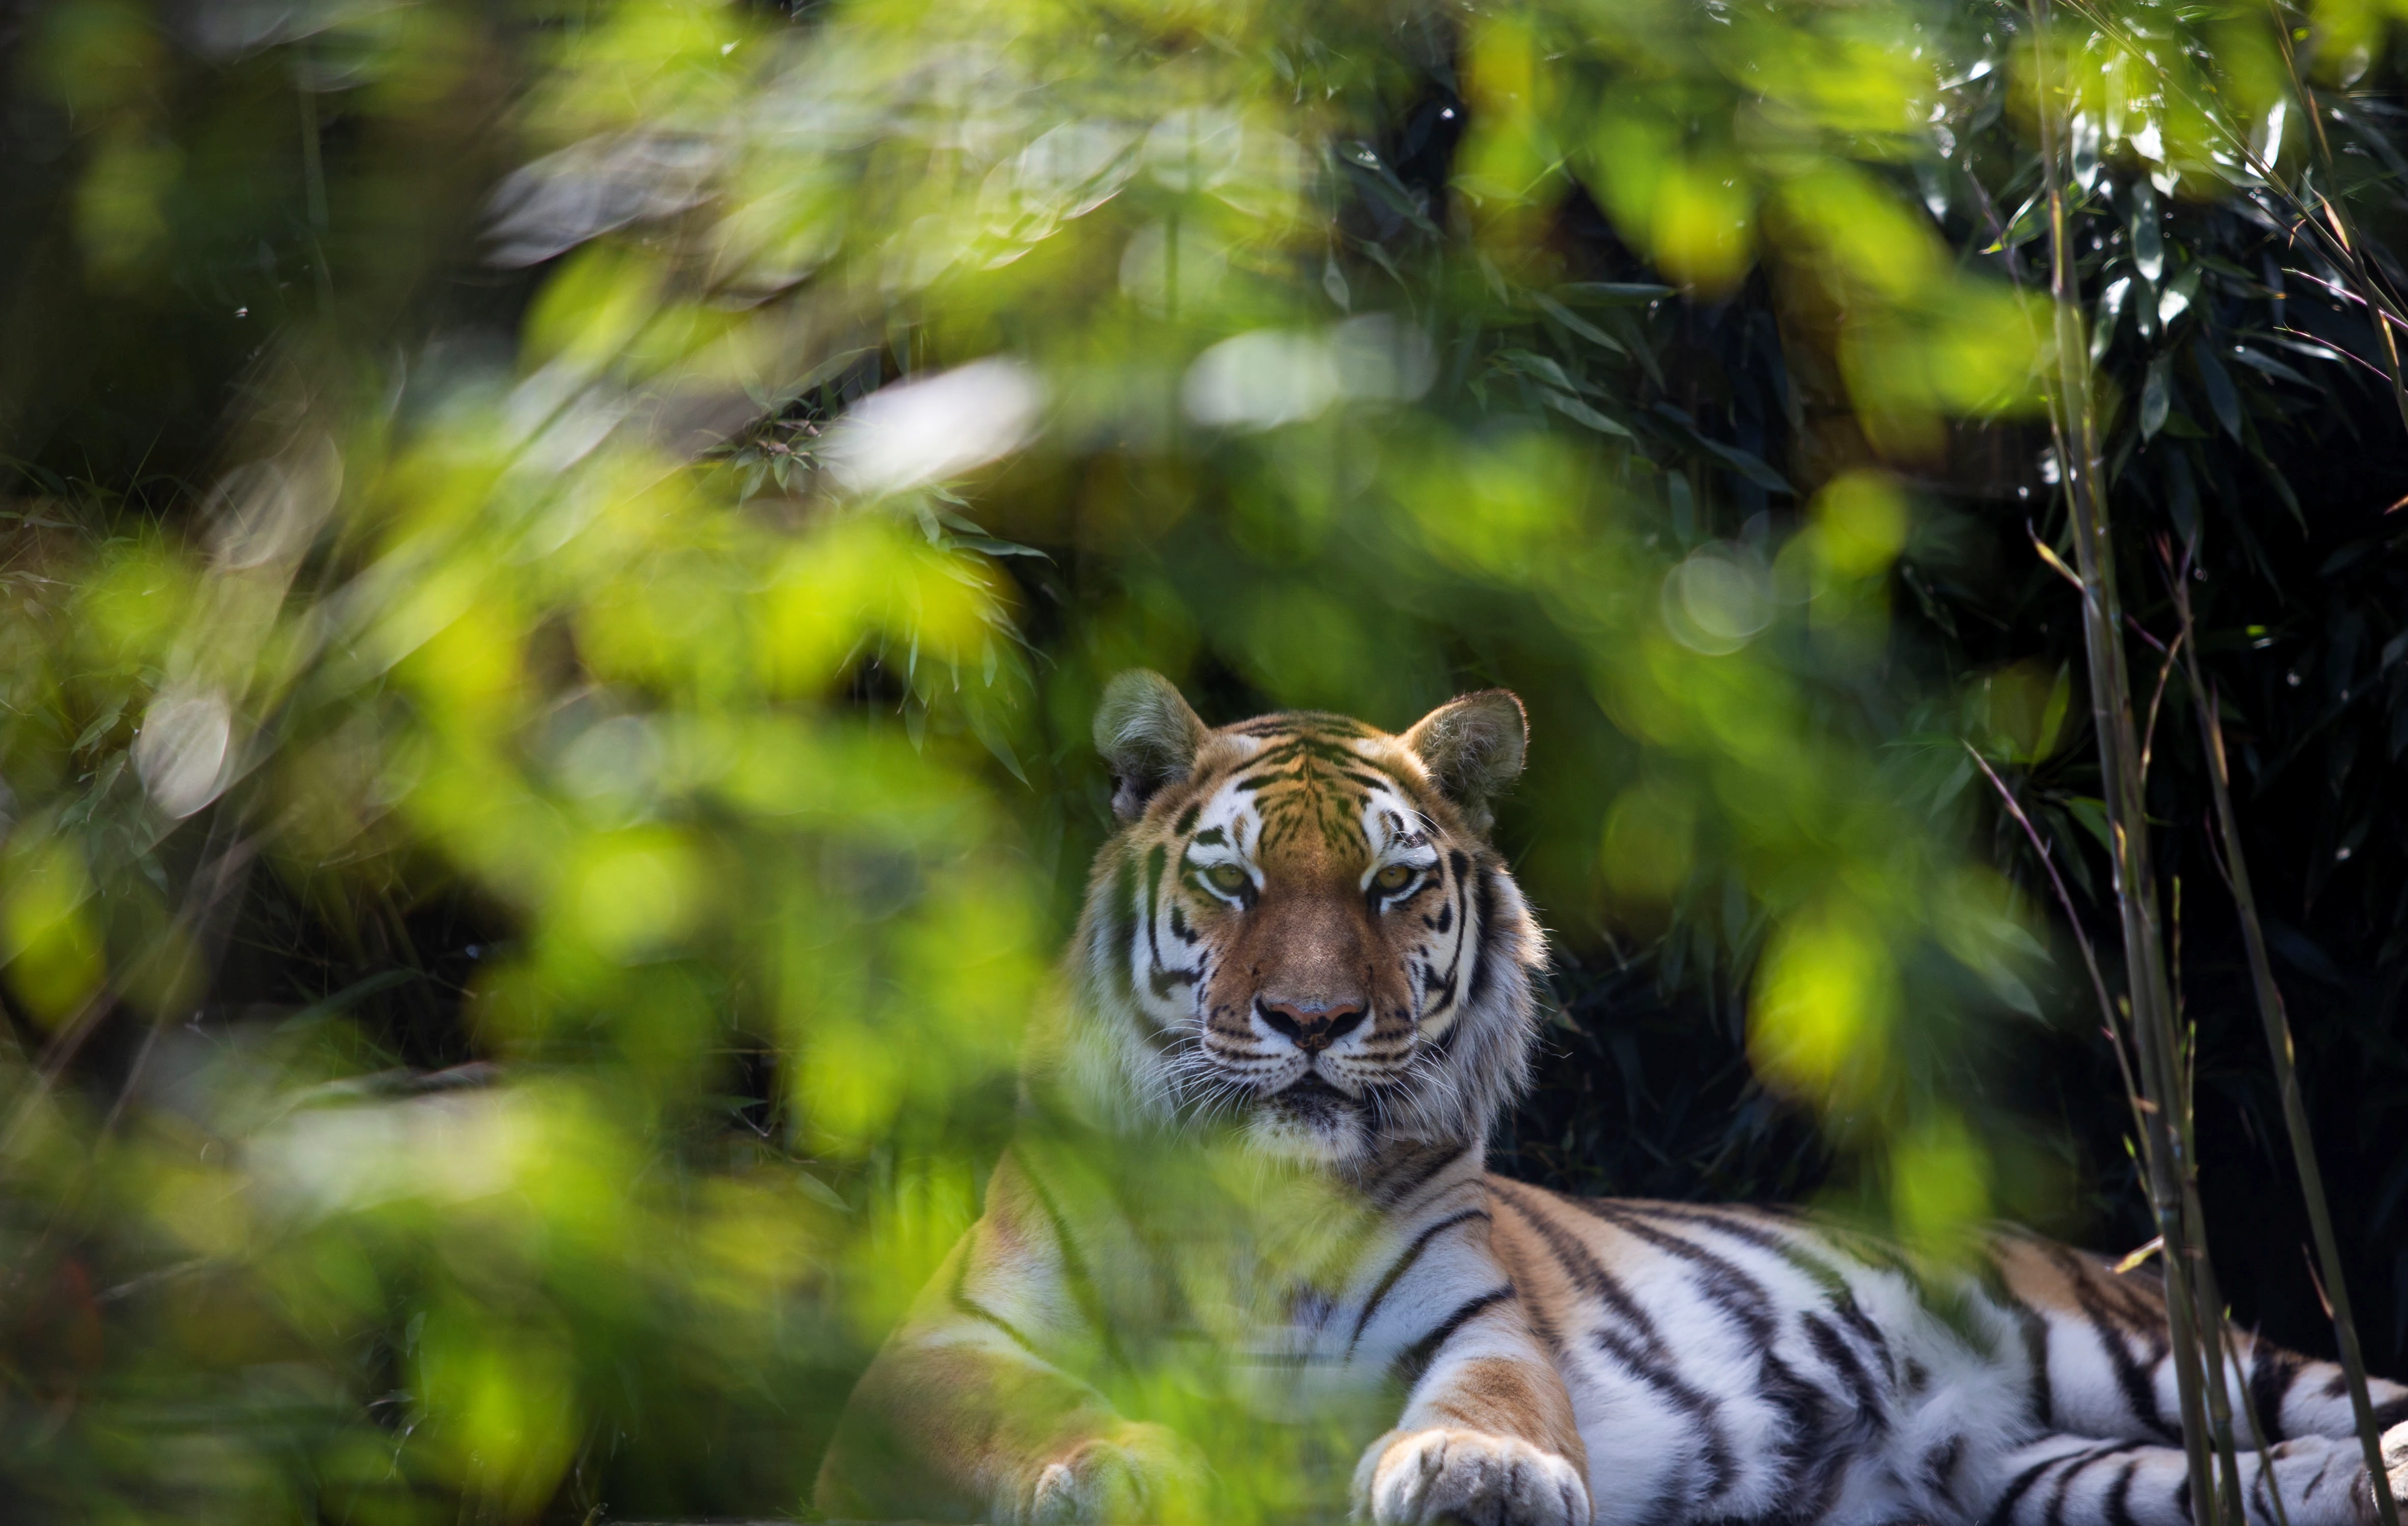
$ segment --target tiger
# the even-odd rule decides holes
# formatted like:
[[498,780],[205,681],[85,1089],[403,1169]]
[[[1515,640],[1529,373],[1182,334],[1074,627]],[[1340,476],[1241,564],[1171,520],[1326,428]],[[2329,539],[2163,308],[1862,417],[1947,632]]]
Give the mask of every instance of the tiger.
[[[1323,1184],[1362,1226],[1294,1284],[1265,1289],[1258,1321],[1227,1337],[1282,1371],[1312,1373],[1304,1395],[1353,1394],[1380,1431],[1345,1479],[1353,1514],[1382,1526],[1455,1520],[1485,1526],[1673,1526],[1717,1521],[1890,1526],[2190,1526],[2189,1485],[2161,1278],[2007,1226],[1942,1262],[1802,1210],[1573,1196],[1486,1172],[1484,1144],[1531,1077],[1546,940],[1491,835],[1493,801],[1523,771],[1528,721],[1511,692],[1465,693],[1398,735],[1330,712],[1283,712],[1211,729],[1167,678],[1136,670],[1106,685],[1093,732],[1112,776],[1114,832],[1097,854],[1056,997],[1030,1030],[1020,1116],[1072,1122],[1015,1137],[988,1179],[982,1214],[870,1362],[838,1419],[813,1496],[827,1517],[1048,1523],[1191,1519],[1211,1463],[1171,1428],[1116,1409],[1104,1391],[1141,1329],[1178,1319],[1182,1256],[1160,1250],[1179,1199],[1113,1177],[1121,1159],[1170,1158],[1208,1118],[1248,1157]],[[2250,1526],[2373,1526],[2376,1505],[2341,1371],[2231,1329],[2229,1374]],[[2391,1492],[2408,1487],[2408,1387],[2372,1382]]]

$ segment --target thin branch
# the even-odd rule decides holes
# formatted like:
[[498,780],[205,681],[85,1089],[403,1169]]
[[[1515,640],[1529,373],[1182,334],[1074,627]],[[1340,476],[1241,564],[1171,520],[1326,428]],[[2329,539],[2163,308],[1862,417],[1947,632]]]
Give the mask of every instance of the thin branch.
[[2183,642],[2183,636],[2178,635],[2172,647],[2162,649],[2165,654],[2149,706],[2141,741],[2140,764],[2142,776],[2145,779],[2151,761],[2155,728],[2161,705]]
[[2049,844],[2041,834],[2002,778],[1970,742],[1961,742],[2032,845],[2046,874],[2082,956],[2102,1018],[2103,1031],[2116,1060],[2128,1100],[2132,1103],[2136,1134],[2144,1151],[2151,1146],[2139,1104],[2141,1092],[2133,1075],[2124,1035],[2091,941],[2054,861]]

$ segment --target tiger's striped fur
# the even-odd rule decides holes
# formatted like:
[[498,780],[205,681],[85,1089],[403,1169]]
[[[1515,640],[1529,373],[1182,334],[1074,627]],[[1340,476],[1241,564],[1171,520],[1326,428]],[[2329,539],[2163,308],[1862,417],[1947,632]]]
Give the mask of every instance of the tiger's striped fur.
[[[1508,871],[1484,840],[1487,797],[1519,773],[1525,737],[1519,703],[1498,692],[1458,699],[1399,737],[1328,714],[1282,714],[1211,732],[1158,677],[1116,679],[1096,723],[1125,827],[1099,854],[1059,1006],[1030,1050],[1024,1137],[995,1170],[982,1218],[863,1378],[822,1471],[817,1503],[829,1514],[1032,1521],[1163,1519],[1199,1490],[1204,1464],[1175,1433],[1113,1412],[1096,1384],[1150,1333],[1192,1325],[1178,1205],[1094,1162],[1226,1125],[1260,1156],[1328,1182],[1362,1219],[1341,1255],[1263,1279],[1229,1359],[1285,1376],[1288,1403],[1386,1394],[1393,1419],[1353,1473],[1356,1512],[1374,1520],[1630,1526],[1771,1520],[1850,1526],[2186,1526],[2189,1517],[2162,1302],[2155,1280],[2035,1237],[2001,1230],[1965,1266],[1928,1267],[1875,1240],[1784,1210],[1570,1198],[1485,1173],[1481,1141],[1526,1080],[1542,939]],[[2253,1526],[2371,1526],[2372,1498],[2338,1372],[2235,1332],[2234,1411],[2264,1420],[2271,1462],[2244,1446],[2242,1468]],[[2395,1490],[2408,1483],[2408,1388],[2376,1384]]]

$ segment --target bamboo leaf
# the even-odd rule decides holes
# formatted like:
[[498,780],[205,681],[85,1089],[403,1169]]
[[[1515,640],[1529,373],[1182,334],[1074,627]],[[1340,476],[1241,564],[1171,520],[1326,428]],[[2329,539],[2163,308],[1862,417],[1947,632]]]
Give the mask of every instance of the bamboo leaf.
[[1534,293],[1534,303],[1544,312],[1572,333],[1618,354],[1627,354],[1623,345],[1601,329],[1572,312],[1561,303],[1543,293]]
[[2095,797],[2069,796],[2062,803],[2069,815],[2095,839],[2102,849],[2113,852],[2113,846],[2104,802]]
[[2194,359],[2212,409],[2227,435],[2236,441],[2241,438],[2242,423],[2239,398],[2229,375],[2215,357],[2203,333],[2194,345]]
[[1542,387],[1539,394],[1546,406],[1597,432],[1626,439],[1635,439],[1633,433],[1626,426],[1568,393]]
[[1651,283],[1612,282],[1574,282],[1558,286],[1554,290],[1558,297],[1595,306],[1618,307],[1646,306],[1676,294],[1675,288]]

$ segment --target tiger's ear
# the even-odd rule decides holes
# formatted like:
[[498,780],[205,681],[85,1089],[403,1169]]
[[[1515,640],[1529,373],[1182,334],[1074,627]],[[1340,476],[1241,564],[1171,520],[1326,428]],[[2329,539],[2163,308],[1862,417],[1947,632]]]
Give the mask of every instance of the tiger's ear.
[[1152,670],[1133,669],[1117,674],[1107,684],[1094,721],[1094,742],[1114,774],[1113,814],[1123,823],[1140,816],[1148,800],[1162,788],[1185,777],[1207,734],[1207,728],[1170,681]]
[[1461,696],[1432,711],[1404,734],[1405,744],[1420,758],[1443,793],[1460,808],[1473,830],[1485,832],[1493,820],[1487,801],[1512,784],[1524,769],[1527,734],[1526,713],[1518,698],[1508,690],[1493,689]]

